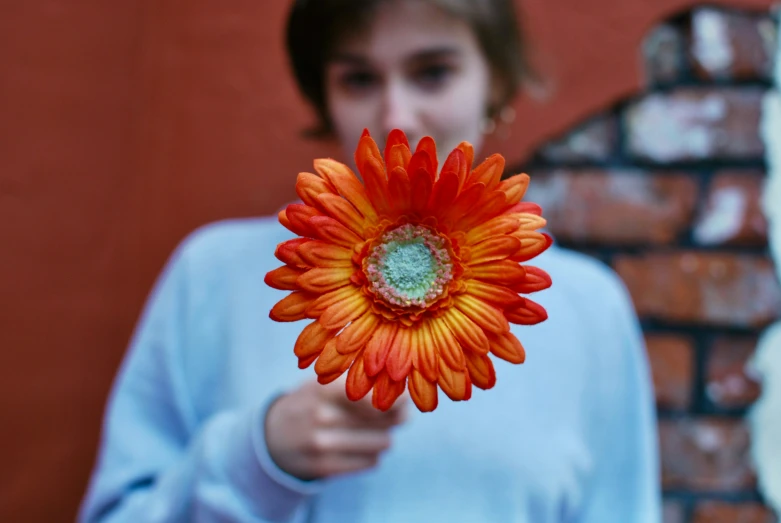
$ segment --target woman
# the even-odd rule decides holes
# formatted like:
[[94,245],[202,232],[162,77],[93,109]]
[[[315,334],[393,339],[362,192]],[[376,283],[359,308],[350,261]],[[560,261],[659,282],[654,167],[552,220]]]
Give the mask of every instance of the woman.
[[[651,522],[660,520],[653,403],[640,332],[626,292],[611,271],[588,258],[553,247],[536,262],[553,277],[554,287],[538,295],[550,318],[542,324],[514,329],[526,346],[529,361],[519,367],[497,363],[498,384],[488,393],[476,392],[468,402],[441,402],[434,414],[420,414],[402,398],[385,414],[371,407],[369,398],[354,403],[345,398],[343,380],[324,387],[296,367],[292,349],[302,325],[273,323],[265,315],[283,295],[263,285],[264,274],[279,265],[272,247],[292,236],[273,217],[216,224],[196,232],[176,251],[150,299],[112,393],[105,423],[101,453],[81,515],[81,521],[412,522]],[[434,137],[442,155],[466,139],[479,149],[485,120],[494,116],[514,95],[523,66],[510,0],[312,0],[297,2],[289,22],[289,49],[299,84],[320,115],[320,132],[336,134],[349,158],[365,126],[379,139],[396,127],[405,131],[413,144],[426,134]]]

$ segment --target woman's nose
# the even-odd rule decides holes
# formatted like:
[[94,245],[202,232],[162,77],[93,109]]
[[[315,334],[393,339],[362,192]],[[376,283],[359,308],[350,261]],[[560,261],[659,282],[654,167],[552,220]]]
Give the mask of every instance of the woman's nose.
[[400,82],[391,82],[385,88],[382,112],[382,125],[385,137],[392,129],[401,129],[411,139],[419,134],[420,123],[414,95],[411,91]]

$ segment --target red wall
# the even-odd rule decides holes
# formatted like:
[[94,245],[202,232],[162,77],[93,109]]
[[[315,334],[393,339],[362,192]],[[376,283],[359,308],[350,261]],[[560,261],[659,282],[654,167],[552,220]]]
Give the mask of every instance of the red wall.
[[[287,0],[215,2],[162,0],[127,2],[88,0],[29,1],[0,3],[0,297],[0,448],[4,450],[0,489],[0,521],[71,521],[94,458],[105,397],[146,293],[170,250],[192,228],[220,218],[268,213],[292,197],[293,175],[310,167],[312,157],[338,153],[324,144],[307,143],[296,137],[309,118],[286,71],[281,37]],[[637,48],[653,23],[695,3],[683,0],[523,0],[538,68],[548,77],[549,99],[535,102],[523,100],[509,139],[487,145],[519,162],[540,142],[589,114],[638,89],[641,84]],[[771,0],[742,0],[728,4],[767,8]]]

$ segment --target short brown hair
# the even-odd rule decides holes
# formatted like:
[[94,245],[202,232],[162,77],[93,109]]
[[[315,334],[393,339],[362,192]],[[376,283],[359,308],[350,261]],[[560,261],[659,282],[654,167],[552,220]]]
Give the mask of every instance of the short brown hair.
[[[341,38],[363,26],[377,6],[386,0],[296,0],[289,15],[287,30],[287,48],[293,71],[300,90],[316,111],[319,121],[312,134],[319,135],[330,135],[333,129],[328,112],[325,89],[325,67],[330,54]],[[491,117],[502,107],[508,103],[516,93],[523,79],[530,71],[526,58],[526,50],[512,0],[422,0],[441,8],[467,22],[475,33],[482,50],[492,69],[494,77],[501,82],[501,91],[495,107],[487,108]]]

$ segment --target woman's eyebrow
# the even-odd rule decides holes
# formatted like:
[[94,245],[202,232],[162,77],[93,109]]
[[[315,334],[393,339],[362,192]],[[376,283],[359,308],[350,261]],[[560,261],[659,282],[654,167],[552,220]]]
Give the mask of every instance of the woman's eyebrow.
[[337,52],[329,57],[328,62],[337,62],[342,64],[353,65],[369,65],[370,62],[367,57],[360,54],[353,53],[347,52]]
[[409,57],[406,61],[413,64],[421,62],[426,62],[456,57],[462,53],[458,47],[438,47],[436,48],[430,48],[416,52]]

